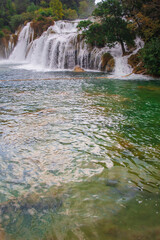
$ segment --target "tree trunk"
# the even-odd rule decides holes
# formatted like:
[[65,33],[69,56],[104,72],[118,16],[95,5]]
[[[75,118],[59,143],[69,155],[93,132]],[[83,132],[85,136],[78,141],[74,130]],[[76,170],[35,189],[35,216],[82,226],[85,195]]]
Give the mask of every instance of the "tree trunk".
[[124,44],[122,40],[120,40],[120,42],[122,50],[123,55],[125,55],[126,51],[125,50]]

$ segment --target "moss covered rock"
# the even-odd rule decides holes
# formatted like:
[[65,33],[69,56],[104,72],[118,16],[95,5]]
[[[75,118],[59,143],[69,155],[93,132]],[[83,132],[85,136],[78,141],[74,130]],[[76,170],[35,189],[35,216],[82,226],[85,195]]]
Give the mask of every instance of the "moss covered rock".
[[47,30],[50,26],[54,25],[54,21],[53,18],[49,17],[47,17],[42,20],[33,20],[31,23],[31,27],[33,28],[34,32],[34,39],[35,39],[41,36],[43,32]]
[[113,57],[110,53],[106,53],[102,55],[101,62],[101,70],[103,71],[112,72],[114,69],[115,65],[115,61]]

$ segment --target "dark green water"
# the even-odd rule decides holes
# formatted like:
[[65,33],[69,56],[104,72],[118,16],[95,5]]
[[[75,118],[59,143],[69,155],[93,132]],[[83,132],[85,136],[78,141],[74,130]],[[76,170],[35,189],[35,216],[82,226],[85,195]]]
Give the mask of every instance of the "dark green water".
[[[95,79],[101,73],[86,73],[82,74],[68,73],[39,73],[13,69],[6,65],[0,65],[0,95],[0,178],[0,240],[60,240],[80,239],[121,240],[160,240],[160,80],[131,80]],[[12,81],[20,79],[33,79],[21,81]],[[43,80],[52,78],[55,80]]]

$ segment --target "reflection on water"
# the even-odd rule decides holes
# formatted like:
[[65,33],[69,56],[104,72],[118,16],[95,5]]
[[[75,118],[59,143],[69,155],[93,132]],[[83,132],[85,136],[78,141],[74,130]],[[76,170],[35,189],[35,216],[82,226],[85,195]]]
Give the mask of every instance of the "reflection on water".
[[[0,100],[0,134],[1,138],[0,151],[0,239],[77,239],[159,239],[160,233],[159,229],[160,225],[159,219],[160,209],[159,202],[160,166],[159,162],[160,156],[160,85],[159,81],[140,81],[105,79],[95,79],[101,73],[85,73],[81,74],[71,73],[38,73],[21,70],[15,70],[9,66],[1,65],[0,70]],[[22,79],[34,79],[31,81],[8,81]],[[51,78],[55,80],[42,80]]]

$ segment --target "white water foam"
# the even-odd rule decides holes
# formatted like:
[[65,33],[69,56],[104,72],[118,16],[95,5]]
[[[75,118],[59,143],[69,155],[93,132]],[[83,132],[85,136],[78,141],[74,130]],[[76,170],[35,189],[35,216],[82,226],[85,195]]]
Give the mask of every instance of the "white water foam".
[[[113,73],[111,77],[120,79],[124,77],[131,78],[135,78],[145,77],[135,75],[127,76],[125,75],[130,75],[132,72],[132,68],[128,64],[128,59],[130,55],[126,56],[122,56],[122,52],[120,44],[117,44],[114,48],[105,47],[100,49],[96,47],[92,48],[88,46],[83,38],[79,33],[77,29],[77,26],[80,20],[75,21],[57,21],[54,25],[49,27],[47,31],[43,33],[40,37],[34,40],[34,31],[29,23],[23,28],[19,35],[18,43],[17,44],[9,58],[9,63],[20,63],[20,66],[16,66],[16,68],[21,68],[29,70],[44,71],[72,71],[76,65],[78,65],[86,70],[101,71],[101,59],[103,54],[107,52],[111,53],[115,60],[115,68]],[[136,53],[139,49],[143,47],[143,42],[138,37],[135,42],[136,44],[136,50],[132,54]]]
[[9,59],[11,61],[17,62],[26,61],[26,63],[29,63],[29,68],[34,68],[38,69],[55,70],[64,70],[69,69],[71,70],[77,65],[85,69],[98,70],[100,69],[102,50],[97,48],[90,49],[89,47],[78,33],[77,27],[79,20],[74,22],[64,21],[59,21],[55,22],[54,26],[49,27],[47,31],[43,33],[41,37],[37,39],[33,40],[34,32],[29,23],[24,27],[19,36],[18,43],[14,50]]

